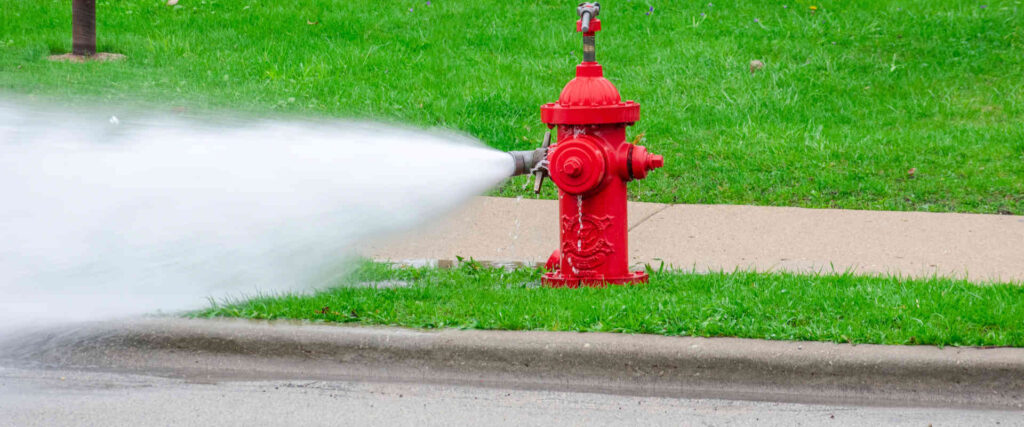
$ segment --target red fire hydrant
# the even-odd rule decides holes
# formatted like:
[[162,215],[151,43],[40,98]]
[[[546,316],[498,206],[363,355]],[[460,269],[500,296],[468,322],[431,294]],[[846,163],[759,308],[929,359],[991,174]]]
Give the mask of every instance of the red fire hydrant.
[[[551,128],[557,127],[557,141],[547,153],[546,161],[532,171],[536,176],[535,190],[539,190],[541,180],[547,174],[559,188],[560,245],[548,261],[548,270],[542,280],[545,285],[571,287],[646,282],[648,277],[644,271],[630,271],[628,253],[627,191],[626,182],[644,178],[650,170],[664,166],[662,156],[650,154],[645,147],[627,143],[625,128],[639,119],[639,104],[632,101],[622,101],[619,92],[611,82],[603,77],[602,67],[595,60],[594,34],[601,29],[601,23],[596,17],[599,11],[599,3],[583,3],[578,8],[577,31],[582,32],[584,44],[584,60],[576,69],[576,77],[563,88],[558,102],[541,105],[541,120]],[[545,138],[545,146],[550,143],[550,133]]]

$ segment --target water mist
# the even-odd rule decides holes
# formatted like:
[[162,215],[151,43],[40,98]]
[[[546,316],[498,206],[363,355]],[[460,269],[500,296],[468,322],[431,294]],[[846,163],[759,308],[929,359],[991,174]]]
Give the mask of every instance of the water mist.
[[199,308],[210,298],[240,297],[260,293],[306,290],[332,284],[344,270],[344,261],[356,242],[371,235],[407,229],[446,212],[500,182],[514,171],[508,154],[487,148],[465,136],[352,122],[234,121],[230,125],[159,117],[117,117],[97,112],[71,113],[0,102],[0,323],[7,325],[44,320],[81,320]]

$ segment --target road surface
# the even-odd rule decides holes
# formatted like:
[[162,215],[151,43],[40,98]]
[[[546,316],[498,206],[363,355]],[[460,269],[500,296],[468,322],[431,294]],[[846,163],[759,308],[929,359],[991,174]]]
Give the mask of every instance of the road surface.
[[339,425],[467,425],[492,427],[506,425],[652,425],[863,426],[900,425],[933,426],[994,425],[1007,426],[1024,425],[1024,412],[1006,411],[857,406],[842,406],[701,399],[638,397],[590,393],[519,390],[425,384],[330,381],[238,381],[207,382],[145,375],[67,370],[0,368],[0,426],[61,426],[234,425],[243,426],[290,425],[300,426]]

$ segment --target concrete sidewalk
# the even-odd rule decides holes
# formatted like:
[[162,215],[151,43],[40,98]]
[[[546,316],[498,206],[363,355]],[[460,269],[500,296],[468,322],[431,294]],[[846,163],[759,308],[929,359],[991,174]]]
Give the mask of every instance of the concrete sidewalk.
[[[637,266],[647,263],[697,271],[747,269],[762,271],[828,272],[852,270],[860,274],[879,273],[926,277],[935,275],[965,278],[974,281],[1024,281],[1024,217],[1018,216],[942,213],[865,211],[722,205],[671,205],[647,203],[630,203],[630,257]],[[458,256],[496,263],[543,263],[558,243],[557,205],[555,201],[480,197],[458,212],[415,233],[394,236],[365,244],[359,253],[377,260],[404,261],[451,261]]]

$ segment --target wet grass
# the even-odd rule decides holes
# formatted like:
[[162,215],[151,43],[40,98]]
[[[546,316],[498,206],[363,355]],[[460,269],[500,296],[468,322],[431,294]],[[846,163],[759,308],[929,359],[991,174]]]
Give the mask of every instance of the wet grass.
[[[598,58],[624,95],[641,103],[644,113],[631,134],[646,133],[646,146],[666,156],[666,168],[630,186],[633,199],[675,203],[715,203],[1024,214],[1024,47],[1024,8],[1019,0],[966,1],[890,0],[769,0],[698,2],[657,1],[604,1],[604,30],[598,36]],[[202,112],[226,109],[260,113],[362,117],[460,129],[501,150],[536,147],[543,133],[537,106],[555,100],[580,58],[580,42],[573,30],[573,4],[535,0],[518,2],[436,0],[432,1],[302,0],[263,3],[253,0],[181,0],[173,7],[162,0],[99,0],[99,49],[127,54],[126,62],[82,64],[50,63],[45,56],[70,50],[70,9],[68,0],[0,0],[0,91],[43,98],[99,100],[149,105],[122,109]],[[517,180],[494,192],[503,195],[522,194]],[[753,75],[747,70],[751,59],[763,60],[767,67]]]
[[741,272],[704,274],[653,271],[649,285],[574,289],[554,289],[537,286],[541,272],[533,269],[504,270],[467,262],[454,269],[398,268],[366,262],[338,286],[312,295],[283,295],[259,297],[247,300],[212,304],[210,308],[193,314],[199,317],[238,317],[262,319],[305,319],[317,321],[412,327],[633,333],[714,337],[722,336],[752,338],[888,344],[916,344],[966,346],[1024,346],[1024,287],[1013,284],[980,285],[948,278],[916,279],[845,274],[805,274]]

